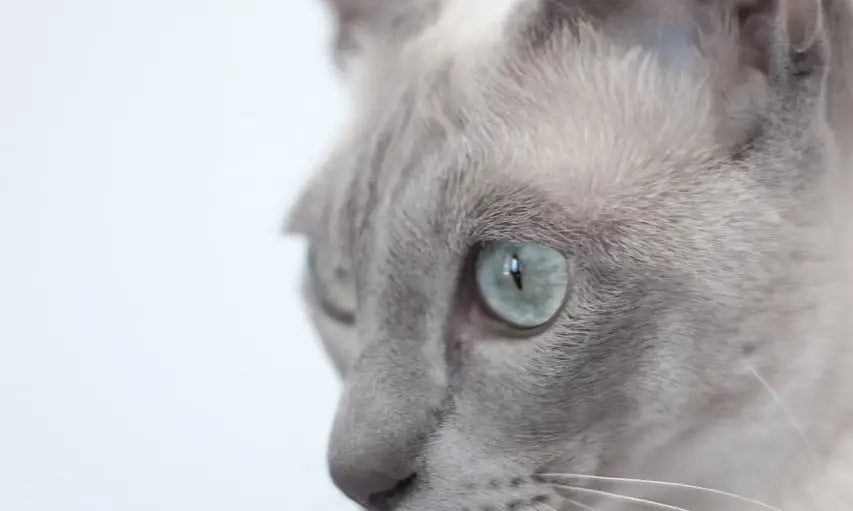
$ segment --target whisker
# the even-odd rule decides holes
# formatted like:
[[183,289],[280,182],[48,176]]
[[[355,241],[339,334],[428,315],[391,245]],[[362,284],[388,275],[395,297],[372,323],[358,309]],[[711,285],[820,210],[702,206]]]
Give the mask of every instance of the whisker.
[[562,499],[568,503],[578,508],[579,509],[586,511],[598,511],[597,509],[575,500],[567,498]]
[[555,487],[580,493],[609,497],[623,501],[649,505],[658,509],[673,511],[689,511],[687,509],[662,503],[660,502],[634,497],[595,489],[566,485],[555,485]]
[[759,501],[740,495],[711,488],[683,483],[638,479],[589,475],[583,474],[567,474],[540,474],[541,476],[553,478],[562,477],[569,478],[586,479],[598,481],[629,483],[638,483],[653,486],[699,490],[707,493],[731,498],[759,506],[772,511],[783,511],[780,509]]
[[754,366],[748,362],[744,362],[745,366],[749,371],[759,382],[785,414],[791,424],[803,441],[806,449],[815,467],[819,466],[817,453],[800,422],[786,403],[778,393],[773,388],[766,379],[765,380]]
[[543,502],[536,502],[532,507],[524,508],[530,511],[558,511],[557,509]]

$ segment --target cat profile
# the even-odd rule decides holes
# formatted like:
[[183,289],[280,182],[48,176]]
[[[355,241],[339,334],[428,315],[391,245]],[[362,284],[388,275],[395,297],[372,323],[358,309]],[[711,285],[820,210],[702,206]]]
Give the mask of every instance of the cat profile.
[[690,511],[780,509],[788,511],[849,509],[853,500],[853,198],[853,2],[836,0],[331,0],[341,28],[336,49],[353,93],[353,112],[343,135],[293,211],[289,228],[311,240],[305,295],[314,322],[345,383],[329,446],[330,475],[343,492],[367,509],[392,511],[685,509]]

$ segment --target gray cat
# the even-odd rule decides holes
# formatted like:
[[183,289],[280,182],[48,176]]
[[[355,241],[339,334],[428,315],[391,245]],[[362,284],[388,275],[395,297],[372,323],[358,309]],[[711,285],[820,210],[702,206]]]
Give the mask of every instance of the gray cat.
[[369,510],[426,511],[663,509],[674,510],[853,510],[853,235],[850,175],[853,149],[853,4],[843,0],[339,0],[333,2],[341,25],[338,54],[354,93],[354,114],[344,135],[292,214],[290,229],[311,239],[305,295],[319,331],[346,382],[328,451],[332,479],[347,495]]

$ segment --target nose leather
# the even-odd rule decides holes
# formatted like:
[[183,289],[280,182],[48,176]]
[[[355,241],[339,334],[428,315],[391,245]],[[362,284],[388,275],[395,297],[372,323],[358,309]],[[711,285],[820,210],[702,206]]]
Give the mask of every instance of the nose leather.
[[387,358],[379,358],[375,364],[361,363],[359,368],[349,375],[336,415],[329,445],[329,469],[332,480],[349,498],[370,509],[376,505],[373,501],[397,487],[402,482],[410,478],[417,470],[415,462],[433,425],[436,399],[436,387],[432,384],[422,365],[418,366],[410,359],[391,364]]

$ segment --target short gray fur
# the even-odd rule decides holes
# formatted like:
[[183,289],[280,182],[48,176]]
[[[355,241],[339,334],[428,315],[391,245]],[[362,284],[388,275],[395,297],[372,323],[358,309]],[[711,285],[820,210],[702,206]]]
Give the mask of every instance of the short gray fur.
[[[571,501],[584,502],[598,510],[631,509],[623,500],[557,489],[559,484],[585,486],[660,501],[695,511],[761,508],[701,491],[541,476],[551,472],[677,481],[736,493],[788,511],[851,509],[853,500],[853,235],[850,175],[853,140],[853,8],[848,0],[750,0],[518,1],[495,43],[442,53],[422,40],[452,2],[335,0],[353,67],[347,67],[356,99],[351,124],[292,215],[291,226],[355,279],[358,306],[352,325],[326,314],[309,282],[305,293],[318,329],[346,382],[328,452],[332,477],[348,495],[370,509],[450,511],[573,509]],[[471,250],[488,240],[545,244],[571,257],[573,288],[555,323],[525,336],[507,329],[483,312],[472,277]],[[387,499],[380,495],[411,475],[410,481]],[[665,31],[647,38],[649,26]]]

